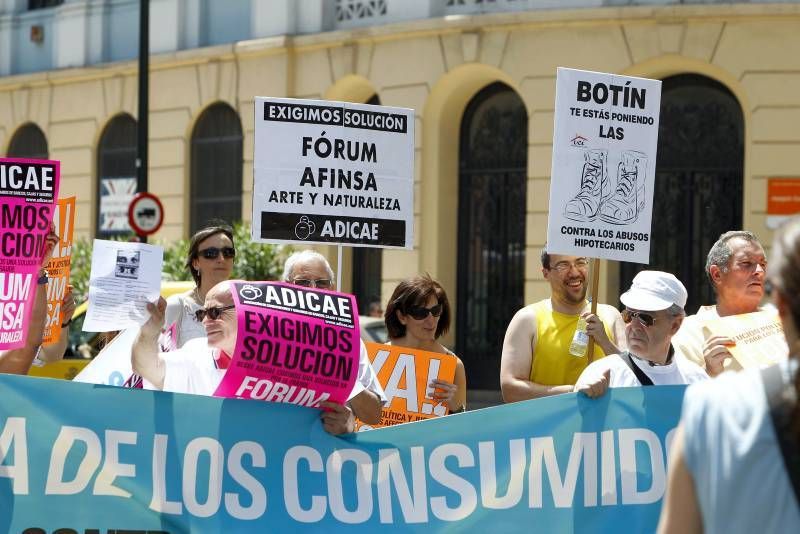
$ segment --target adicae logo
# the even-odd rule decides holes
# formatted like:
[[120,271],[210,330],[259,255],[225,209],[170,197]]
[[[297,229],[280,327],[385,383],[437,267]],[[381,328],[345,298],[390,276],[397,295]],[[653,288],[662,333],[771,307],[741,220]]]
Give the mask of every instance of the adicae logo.
[[303,240],[307,239],[314,234],[315,230],[315,224],[306,216],[301,216],[300,220],[295,227],[295,234],[297,238]]

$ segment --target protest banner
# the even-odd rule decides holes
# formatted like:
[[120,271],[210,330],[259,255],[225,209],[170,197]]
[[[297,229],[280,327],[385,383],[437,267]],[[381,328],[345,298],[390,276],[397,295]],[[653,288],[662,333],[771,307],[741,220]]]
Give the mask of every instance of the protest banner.
[[47,316],[42,344],[51,344],[57,342],[61,332],[61,325],[70,318],[64,317],[61,307],[69,282],[71,266],[71,257],[74,232],[74,221],[76,200],[74,196],[58,200],[57,208],[54,212],[53,223],[60,240],[53,252],[50,260],[45,267],[48,274],[47,301],[48,305]]
[[409,109],[324,101],[266,98],[255,98],[255,134],[252,239],[259,242],[295,242],[360,246],[413,248],[414,112]]
[[0,349],[14,349],[24,345],[34,296],[36,292],[38,275],[58,195],[60,180],[60,163],[56,161],[0,158],[0,234],[2,238],[0,245]]
[[116,331],[144,324],[150,315],[146,308],[147,302],[156,302],[160,293],[163,251],[161,247],[141,243],[94,240],[93,245],[88,300],[89,304],[83,327],[83,331],[94,332]]
[[357,431],[389,426],[447,415],[449,411],[446,405],[432,400],[433,389],[428,387],[429,382],[437,378],[451,383],[455,381],[457,359],[454,355],[437,353],[397,346],[372,343],[366,343],[368,355],[379,382],[383,388],[388,400],[388,405],[382,409],[381,422],[375,425],[370,425],[357,421]]
[[291,405],[124,389],[20,376],[0,376],[4,398],[0,408],[0,456],[5,481],[0,486],[0,531],[15,532],[91,531],[226,532],[375,532],[380,529],[396,532],[480,531],[505,532],[619,532],[655,532],[666,484],[667,451],[679,418],[684,387],[614,388],[597,400],[575,393],[527,401],[334,438],[323,430],[318,410]]
[[351,295],[273,282],[234,282],[232,289],[238,320],[238,332],[235,350],[227,370],[214,395],[289,403],[314,407],[327,400],[345,404],[358,377],[360,348],[359,327],[355,298]]
[[548,252],[553,253],[649,264],[651,225],[660,106],[661,81],[619,75],[559,68],[557,74],[552,163],[547,240]]
[[715,335],[728,337],[734,340],[736,344],[727,347],[731,354],[733,361],[726,365],[726,370],[730,369],[734,370],[753,367],[765,367],[784,360],[790,355],[779,317],[775,312],[764,311],[723,317],[707,321],[703,329],[705,340]]

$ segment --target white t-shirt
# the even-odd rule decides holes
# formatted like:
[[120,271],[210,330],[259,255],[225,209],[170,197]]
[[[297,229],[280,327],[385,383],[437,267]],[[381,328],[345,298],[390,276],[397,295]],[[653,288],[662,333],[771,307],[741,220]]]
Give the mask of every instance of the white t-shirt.
[[170,296],[166,299],[167,305],[165,313],[165,321],[164,325],[166,329],[174,323],[176,323],[176,348],[182,348],[189,340],[207,337],[203,324],[197,321],[195,316],[195,312],[202,307],[191,296],[195,289],[187,292]]
[[[208,346],[206,338],[201,339],[193,339],[189,341],[181,348],[175,351],[160,354],[165,363],[164,391],[179,393],[186,393],[210,396],[214,394],[227,370],[217,368],[215,362],[215,349]],[[359,373],[348,400],[365,390],[375,393],[384,405],[389,402],[370,363],[364,343],[360,340]]]
[[[670,364],[661,366],[650,365],[648,361],[633,356],[632,360],[652,381],[654,385],[679,385],[695,383],[709,378],[705,371],[676,351]],[[615,354],[595,361],[586,368],[578,379],[576,387],[590,384],[601,378],[605,371],[611,369],[609,387],[631,387],[642,386],[636,376],[619,354]]]

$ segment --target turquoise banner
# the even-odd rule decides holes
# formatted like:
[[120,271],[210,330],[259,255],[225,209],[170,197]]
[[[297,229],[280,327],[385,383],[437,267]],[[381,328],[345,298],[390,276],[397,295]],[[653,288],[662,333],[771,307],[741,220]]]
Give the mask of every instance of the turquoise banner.
[[316,408],[126,389],[20,376],[0,376],[0,532],[50,533],[127,531],[176,532],[378,532],[381,527],[393,532],[481,531],[494,532],[654,532],[666,483],[666,450],[679,416],[684,387],[619,388],[598,400],[572,394],[496,407],[337,438],[324,433]]

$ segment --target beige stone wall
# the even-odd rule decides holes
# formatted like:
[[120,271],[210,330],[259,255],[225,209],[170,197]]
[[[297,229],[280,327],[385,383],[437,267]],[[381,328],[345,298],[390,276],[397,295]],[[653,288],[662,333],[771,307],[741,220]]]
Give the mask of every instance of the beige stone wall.
[[[457,156],[460,119],[469,100],[487,84],[501,80],[518,92],[529,113],[525,300],[532,301],[548,294],[539,272],[538,253],[546,235],[555,77],[556,67],[561,66],[658,78],[689,72],[708,76],[726,85],[741,102],[745,121],[744,223],[767,241],[772,237],[765,225],[766,177],[800,175],[797,155],[800,142],[800,6],[793,4],[644,7],[611,9],[551,10],[433,20],[318,35],[266,39],[158,56],[151,61],[150,189],[165,201],[166,223],[156,238],[174,238],[187,235],[189,180],[189,142],[194,123],[204,108],[217,101],[226,102],[239,112],[244,132],[243,215],[248,220],[251,212],[254,96],[325,98],[362,102],[377,92],[383,104],[416,109],[415,242],[414,251],[384,250],[383,299],[387,299],[398,280],[423,270],[442,280],[453,300],[456,292]],[[0,79],[0,150],[4,150],[15,129],[29,120],[39,125],[48,137],[52,158],[62,160],[63,194],[78,195],[78,231],[85,235],[94,232],[96,181],[96,145],[103,128],[113,116],[124,111],[136,116],[135,64],[127,63],[98,68],[69,70]],[[601,300],[616,300],[616,267],[603,261]],[[335,246],[322,248],[335,263]],[[347,281],[350,257],[346,252],[343,270]]]

